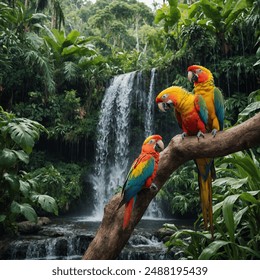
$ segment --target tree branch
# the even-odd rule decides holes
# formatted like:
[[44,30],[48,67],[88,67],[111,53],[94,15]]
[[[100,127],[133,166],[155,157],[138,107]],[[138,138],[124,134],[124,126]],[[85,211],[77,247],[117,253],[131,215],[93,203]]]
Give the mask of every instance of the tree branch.
[[118,256],[130,237],[135,227],[142,217],[150,202],[173,172],[180,166],[191,159],[206,157],[219,157],[260,145],[260,113],[241,124],[224,131],[218,132],[215,138],[210,134],[205,135],[205,138],[187,137],[183,140],[180,135],[175,136],[160,155],[160,160],[157,175],[154,181],[158,188],[157,192],[153,192],[149,189],[141,191],[137,199],[128,228],[125,230],[122,229],[123,216],[124,212],[124,206],[116,210],[121,200],[121,194],[114,195],[105,207],[103,219],[95,237],[84,254],[83,259],[104,259],[102,260],[114,259]]

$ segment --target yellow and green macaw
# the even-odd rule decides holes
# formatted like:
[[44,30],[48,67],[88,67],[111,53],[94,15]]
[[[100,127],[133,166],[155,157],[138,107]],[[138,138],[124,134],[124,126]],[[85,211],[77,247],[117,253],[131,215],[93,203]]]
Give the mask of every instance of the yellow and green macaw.
[[188,67],[188,79],[194,83],[194,95],[201,95],[204,99],[206,103],[208,111],[208,117],[207,130],[212,132],[213,136],[216,136],[217,131],[223,130],[224,122],[224,100],[223,96],[221,92],[214,84],[214,79],[212,74],[210,70],[202,66],[197,65],[193,65]]
[[[203,138],[206,131],[206,126],[208,122],[208,110],[205,101],[201,95],[193,95],[182,88],[177,86],[172,86],[160,92],[156,98],[156,102],[160,110],[164,112],[172,107],[174,108],[176,117],[179,124],[183,131],[182,136],[183,140],[186,135],[195,135],[199,138],[201,135]],[[213,227],[212,204],[212,177],[216,176],[212,172],[213,158],[202,158],[200,159],[194,159],[198,170],[198,178],[202,211],[205,229],[208,229],[208,223],[209,223],[212,236],[213,236]]]
[[[222,94],[220,90],[215,85],[213,76],[210,70],[205,67],[198,65],[192,65],[187,68],[188,74],[188,79],[194,83],[194,89],[193,91],[195,95],[199,95],[203,97],[206,103],[208,111],[208,122],[206,126],[207,131],[212,133],[213,137],[217,136],[216,135],[217,131],[223,130],[225,113],[224,106],[224,99]],[[211,168],[212,179],[215,180],[215,174],[214,161],[212,161]]]
[[147,137],[143,143],[141,153],[138,157],[133,163],[128,173],[127,177],[123,186],[122,192],[123,198],[118,207],[118,210],[125,203],[125,208],[123,224],[123,229],[126,229],[129,223],[134,205],[137,195],[142,189],[147,188],[153,188],[157,189],[156,185],[153,182],[158,168],[159,158],[159,152],[164,149],[164,144],[160,135],[152,135]]

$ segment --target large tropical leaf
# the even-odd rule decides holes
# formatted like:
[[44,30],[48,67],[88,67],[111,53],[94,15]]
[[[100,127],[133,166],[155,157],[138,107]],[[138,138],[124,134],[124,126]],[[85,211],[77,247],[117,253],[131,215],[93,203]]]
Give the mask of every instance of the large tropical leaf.
[[37,215],[35,211],[32,207],[32,206],[26,203],[21,204],[17,203],[19,202],[13,201],[11,205],[11,212],[16,214],[20,214],[24,216],[27,220],[34,222],[37,222]]
[[19,146],[27,153],[31,153],[31,152],[36,140],[38,140],[40,133],[40,131],[46,131],[43,126],[39,124],[40,123],[28,119],[22,118],[17,118],[12,120],[7,126],[8,131],[13,141]]
[[237,2],[236,0],[234,7],[230,7],[230,11],[231,11],[228,15],[225,20],[226,25],[228,25],[232,24],[243,11],[245,11],[248,5],[247,0],[238,0]]
[[204,13],[208,18],[212,20],[214,26],[218,29],[220,28],[220,25],[222,21],[221,13],[220,12],[217,5],[215,3],[211,2],[208,0],[201,0],[200,2]]
[[62,47],[64,48],[74,44],[80,35],[80,32],[76,30],[72,30],[67,36],[64,42],[62,43]]
[[31,197],[31,199],[35,202],[39,203],[43,210],[47,211],[48,212],[55,213],[53,214],[58,215],[58,207],[56,202],[55,199],[47,195],[37,194],[33,194]]
[[13,152],[12,150],[6,148],[2,150],[0,150],[0,166],[6,167],[10,167],[14,166],[17,160],[17,158]]
[[7,167],[13,167],[18,161],[19,160],[27,164],[29,162],[29,158],[27,154],[22,150],[17,151],[8,149],[9,148],[4,148],[6,149],[0,150],[0,166]]
[[255,113],[260,110],[260,101],[255,101],[257,102],[254,102],[248,105],[243,111],[239,113],[238,118],[238,122],[240,123],[250,116],[253,113]]

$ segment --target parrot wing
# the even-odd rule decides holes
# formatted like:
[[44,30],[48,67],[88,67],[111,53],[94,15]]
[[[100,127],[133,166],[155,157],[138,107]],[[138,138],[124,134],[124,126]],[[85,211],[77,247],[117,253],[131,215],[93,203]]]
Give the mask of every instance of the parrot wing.
[[214,89],[214,103],[216,115],[218,119],[220,128],[220,130],[223,130],[224,124],[224,99],[222,94],[220,90],[216,87]]
[[141,154],[134,162],[132,165],[128,174],[125,182],[123,186],[124,197],[123,201],[125,202],[129,201],[132,197],[135,197],[138,192],[142,189],[145,184],[146,180],[153,174],[155,166],[155,160],[153,156],[149,154]]
[[208,111],[206,103],[204,99],[201,95],[196,95],[194,100],[194,104],[196,109],[198,112],[201,119],[205,125],[207,124],[208,120]]

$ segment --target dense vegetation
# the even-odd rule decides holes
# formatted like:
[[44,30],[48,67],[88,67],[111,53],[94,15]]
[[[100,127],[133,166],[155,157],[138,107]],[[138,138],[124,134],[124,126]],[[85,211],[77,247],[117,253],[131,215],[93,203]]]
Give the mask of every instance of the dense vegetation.
[[[189,64],[201,64],[212,70],[217,85],[223,90],[226,101],[226,127],[230,127],[259,111],[260,93],[259,89],[260,65],[260,2],[251,0],[226,1],[216,0],[180,1],[172,0],[162,6],[155,5],[154,10],[135,0],[98,0],[94,3],[86,0],[21,1],[15,0],[0,1],[0,185],[0,232],[14,230],[15,223],[23,214],[27,219],[35,221],[38,214],[44,211],[56,213],[68,211],[75,200],[87,191],[84,176],[91,166],[95,142],[95,132],[98,119],[100,103],[109,78],[117,74],[137,70],[149,70],[155,66],[159,73],[171,73],[171,83],[191,89],[192,85],[187,82],[186,69]],[[216,227],[216,243],[212,242],[207,234],[190,231],[177,232],[168,243],[169,247],[182,245],[182,257],[193,258],[259,258],[260,223],[259,192],[259,150],[255,149],[217,160],[218,178],[214,184],[214,216]],[[173,174],[162,191],[161,197],[168,202],[170,213],[193,216],[199,208],[198,187],[193,167],[191,163]],[[188,235],[194,242],[181,238],[181,235]]]

